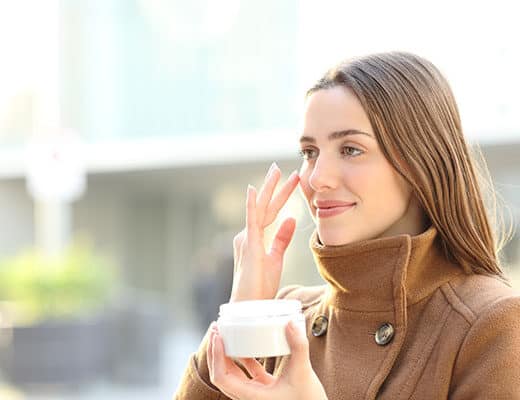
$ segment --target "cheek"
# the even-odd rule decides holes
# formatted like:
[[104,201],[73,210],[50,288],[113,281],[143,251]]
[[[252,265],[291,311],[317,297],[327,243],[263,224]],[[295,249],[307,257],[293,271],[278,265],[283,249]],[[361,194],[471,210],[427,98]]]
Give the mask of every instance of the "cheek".
[[408,206],[413,192],[411,187],[405,179],[400,175],[396,172],[394,172],[394,179],[395,195],[401,205],[401,207],[404,211]]
[[361,165],[348,165],[342,169],[341,173],[342,185],[347,192],[346,195],[351,200],[363,203],[374,197],[374,192],[378,191],[378,182],[375,169],[370,165]]
[[382,160],[375,160],[371,159],[364,163],[351,164],[342,169],[341,176],[344,184],[355,197],[367,206],[384,204],[392,199],[393,202],[399,189],[398,181],[390,165]]
[[365,181],[364,186],[364,193],[369,195],[366,197],[376,209],[386,210],[389,212],[395,212],[399,213],[406,208],[411,194],[411,191],[407,183],[397,172],[390,168],[379,169],[379,173],[373,175],[371,179]]

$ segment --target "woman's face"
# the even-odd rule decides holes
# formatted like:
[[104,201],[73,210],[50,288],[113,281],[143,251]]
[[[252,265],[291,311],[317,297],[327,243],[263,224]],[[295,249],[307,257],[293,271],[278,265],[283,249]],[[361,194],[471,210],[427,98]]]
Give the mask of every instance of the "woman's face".
[[317,228],[320,240],[324,245],[340,245],[369,239],[406,233],[415,235],[425,230],[424,216],[414,197],[411,188],[385,158],[377,142],[367,115],[353,93],[342,85],[331,88],[319,90],[308,97],[305,104],[303,130],[300,145],[303,161],[300,171],[300,187]]

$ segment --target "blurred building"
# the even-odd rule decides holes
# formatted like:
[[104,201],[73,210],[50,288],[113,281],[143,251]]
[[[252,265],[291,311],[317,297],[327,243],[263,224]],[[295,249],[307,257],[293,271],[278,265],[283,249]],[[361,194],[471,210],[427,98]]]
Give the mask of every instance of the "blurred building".
[[[88,1],[52,1],[44,6],[28,1],[8,9],[12,17],[30,17],[35,33],[30,34],[11,25],[11,34],[21,34],[28,48],[34,48],[35,34],[39,34],[39,51],[34,51],[23,60],[12,59],[12,71],[23,75],[0,111],[0,186],[1,220],[11,228],[0,233],[0,255],[9,255],[35,242],[34,205],[26,189],[25,146],[33,136],[59,134],[61,129],[71,129],[82,137],[87,175],[87,192],[72,206],[72,232],[89,234],[100,248],[116,259],[123,266],[126,285],[162,294],[169,299],[172,322],[192,317],[192,288],[196,277],[194,254],[213,241],[220,232],[240,230],[243,220],[245,187],[254,179],[258,181],[273,159],[295,166],[292,129],[297,119],[297,99],[296,49],[299,21],[293,15],[297,8],[297,1],[288,1],[282,8],[274,1],[245,3],[229,1],[216,5],[210,2],[138,1]],[[22,61],[40,66],[16,71],[15,64]],[[264,29],[262,41],[254,41],[254,35]]]

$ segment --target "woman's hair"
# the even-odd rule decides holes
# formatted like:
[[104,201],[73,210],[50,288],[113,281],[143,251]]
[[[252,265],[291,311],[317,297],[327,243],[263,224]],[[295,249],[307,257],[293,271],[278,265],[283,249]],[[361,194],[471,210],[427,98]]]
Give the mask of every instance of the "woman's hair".
[[481,172],[477,169],[463,135],[458,109],[454,97],[447,81],[432,63],[416,55],[403,52],[387,52],[344,61],[330,70],[307,92],[306,97],[319,90],[339,86],[347,87],[356,95],[367,114],[379,144],[386,158],[411,186],[423,209],[439,233],[447,257],[461,265],[465,272],[502,276],[498,254],[506,240],[501,229],[502,240],[496,242],[481,189],[488,189],[493,208],[493,218],[496,212],[496,194],[493,189],[489,173],[481,153]]

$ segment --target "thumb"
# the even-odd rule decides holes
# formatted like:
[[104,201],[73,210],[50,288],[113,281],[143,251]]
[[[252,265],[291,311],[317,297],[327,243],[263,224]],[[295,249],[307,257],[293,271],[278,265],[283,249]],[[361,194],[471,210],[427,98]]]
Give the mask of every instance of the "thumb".
[[309,349],[309,343],[304,331],[292,320],[287,324],[286,331],[286,337],[291,350],[291,353],[289,363],[289,371],[296,372],[304,368],[310,366]]

